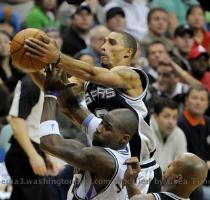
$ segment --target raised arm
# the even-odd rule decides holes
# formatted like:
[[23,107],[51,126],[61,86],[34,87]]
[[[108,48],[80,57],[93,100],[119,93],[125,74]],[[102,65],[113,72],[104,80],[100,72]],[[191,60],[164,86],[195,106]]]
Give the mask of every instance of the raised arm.
[[141,87],[141,82],[137,73],[127,67],[123,66],[115,68],[115,70],[110,70],[100,67],[96,67],[84,62],[63,54],[58,50],[53,41],[48,39],[49,38],[44,38],[43,41],[34,38],[30,38],[25,41],[25,47],[28,55],[31,57],[47,63],[56,63],[58,67],[59,67],[68,73],[72,75],[87,81],[91,81],[103,85],[116,88],[129,89],[135,89],[136,86]]
[[141,192],[138,188],[135,183],[137,178],[140,171],[140,167],[138,158],[136,157],[131,157],[125,161],[126,166],[127,164],[127,169],[124,175],[124,178],[123,183],[126,187],[128,194],[129,199],[132,200],[155,200],[154,196],[151,194],[145,194],[147,195],[141,194]]
[[193,87],[195,86],[196,87],[198,85],[202,85],[202,83],[196,79],[188,72],[184,70],[178,65],[173,61],[170,59],[169,61],[171,64],[174,70],[181,79],[182,80],[187,84]]
[[[40,145],[41,149],[48,153],[57,157],[64,160],[73,166],[81,169],[90,171],[94,173],[99,174],[104,173],[101,175],[108,176],[112,175],[115,169],[115,163],[113,158],[104,150],[100,148],[96,147],[86,147],[79,142],[75,140],[71,140],[62,138],[59,134],[59,129],[55,134],[56,126],[55,122],[56,100],[53,98],[45,98],[42,115],[40,132],[42,136],[40,140]],[[47,131],[47,127],[50,126],[49,123],[53,124]],[[44,135],[42,130],[44,130]]]
[[[55,115],[56,111],[56,106],[57,104],[56,97],[52,95],[48,96],[45,95],[43,110],[42,114],[40,130],[41,137],[40,142],[41,140],[40,146],[43,150],[51,154],[64,160],[73,166],[84,170],[88,170],[92,172],[100,174],[102,169],[104,172],[104,174],[108,176],[113,173],[113,171],[115,168],[115,163],[111,156],[104,150],[100,148],[94,147],[88,148],[79,142],[74,140],[68,140],[61,137]],[[73,112],[80,123],[88,116],[83,113],[79,113],[81,112],[73,108]],[[49,85],[45,84],[45,91],[50,88]],[[49,81],[48,77],[45,82]],[[74,100],[71,100],[73,104]],[[94,166],[99,166],[97,168]]]

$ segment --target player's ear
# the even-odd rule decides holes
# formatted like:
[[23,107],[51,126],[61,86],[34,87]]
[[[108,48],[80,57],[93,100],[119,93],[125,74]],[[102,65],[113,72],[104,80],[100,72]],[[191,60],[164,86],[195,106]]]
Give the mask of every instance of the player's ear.
[[131,49],[133,48],[127,48],[126,55],[123,57],[127,58],[132,57],[133,50]]
[[127,144],[128,143],[130,139],[130,135],[128,134],[124,134],[121,140],[121,145]]

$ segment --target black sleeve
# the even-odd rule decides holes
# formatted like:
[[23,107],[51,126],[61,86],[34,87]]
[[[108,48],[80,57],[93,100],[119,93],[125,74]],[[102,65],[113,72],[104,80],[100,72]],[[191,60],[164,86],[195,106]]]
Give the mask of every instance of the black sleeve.
[[39,100],[40,92],[39,88],[36,86],[28,76],[26,76],[20,81],[19,81],[16,87],[14,97],[10,111],[10,115],[21,118],[26,119],[29,115],[30,114],[33,107],[38,101]]

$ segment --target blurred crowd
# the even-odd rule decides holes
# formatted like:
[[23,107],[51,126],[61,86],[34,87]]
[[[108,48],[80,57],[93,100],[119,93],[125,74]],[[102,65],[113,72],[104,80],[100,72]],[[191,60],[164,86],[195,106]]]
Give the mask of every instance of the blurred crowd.
[[[3,0],[0,4],[0,96],[1,100],[0,109],[0,168],[0,199],[9,199],[12,189],[10,180],[4,185],[1,180],[5,180],[5,173],[9,172],[10,177],[14,178],[15,162],[19,165],[19,159],[13,159],[18,143],[22,147],[30,140],[29,149],[36,141],[35,136],[30,135],[30,126],[34,128],[30,117],[35,105],[38,101],[32,104],[32,100],[42,98],[42,92],[37,89],[33,89],[31,77],[13,66],[9,51],[9,43],[14,34],[24,28],[37,28],[46,32],[50,38],[55,39],[62,52],[100,68],[100,50],[106,36],[112,31],[125,31],[134,36],[138,42],[138,49],[131,65],[146,72],[149,78],[149,85],[147,95],[144,100],[148,110],[148,114],[146,118],[156,135],[157,149],[155,156],[161,167],[162,171],[166,169],[169,163],[174,160],[176,156],[188,151],[194,153],[207,162],[210,171],[210,114],[209,103],[210,81],[210,13],[199,0],[87,0],[78,7],[72,6],[61,0]],[[43,170],[45,166],[48,170],[50,164],[55,172],[47,176],[48,180],[52,178],[58,178],[65,169],[71,175],[73,170],[66,168],[65,163],[46,156],[41,157],[35,147],[25,156],[30,162],[33,172],[43,177],[45,173],[36,172],[36,167],[34,163],[39,163]],[[75,138],[86,144],[86,138],[58,109],[57,118],[61,125],[62,133],[65,138]],[[210,175],[204,184],[192,195],[192,199],[210,200]],[[52,199],[65,199],[65,193],[56,187],[49,189],[63,194],[63,196],[55,195]],[[20,91],[26,82],[30,87],[25,93]],[[38,90],[37,97],[30,93]],[[28,135],[30,136],[28,140],[22,140]],[[30,108],[26,111],[28,103]],[[49,165],[45,165],[45,159]],[[7,171],[4,165],[6,161]],[[21,171],[21,167],[15,169]],[[14,140],[18,141],[17,145]]]

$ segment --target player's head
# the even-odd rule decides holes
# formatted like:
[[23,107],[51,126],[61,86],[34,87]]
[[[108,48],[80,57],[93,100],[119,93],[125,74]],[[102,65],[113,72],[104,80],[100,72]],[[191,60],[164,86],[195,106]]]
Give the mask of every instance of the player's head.
[[191,153],[184,153],[176,158],[169,166],[166,170],[164,174],[164,186],[167,191],[171,189],[176,189],[177,192],[181,192],[182,194],[189,195],[199,186],[204,182],[207,176],[208,170],[208,168],[206,162],[201,159],[197,156]]
[[48,37],[52,38],[56,43],[57,47],[60,49],[61,49],[63,44],[63,40],[60,34],[60,31],[55,27],[48,27],[43,30],[47,33]]
[[110,68],[121,65],[126,66],[130,65],[131,61],[135,54],[137,49],[137,43],[134,37],[129,34],[125,32],[112,32],[105,38],[104,43],[101,48],[101,62],[102,66]]
[[105,115],[104,115],[102,123],[99,126],[94,134],[93,139],[93,145],[96,146],[108,147],[117,150],[122,148],[126,146],[126,145],[132,137],[137,131],[138,127],[138,120],[136,114],[132,111],[128,109],[118,109],[111,111]]

